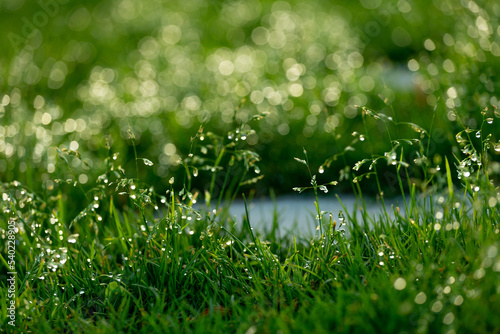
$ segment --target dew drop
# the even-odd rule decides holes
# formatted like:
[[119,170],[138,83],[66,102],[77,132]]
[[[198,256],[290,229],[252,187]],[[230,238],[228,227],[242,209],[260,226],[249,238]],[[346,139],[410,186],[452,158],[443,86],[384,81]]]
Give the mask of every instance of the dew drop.
[[415,303],[418,304],[424,304],[426,302],[427,298],[426,293],[422,291],[417,294],[415,298]]
[[68,243],[75,244],[77,241],[77,237],[78,239],[79,234],[73,234],[69,236],[67,240]]
[[400,277],[401,278],[396,279],[393,285],[396,290],[402,290],[406,288],[407,284],[405,279]]

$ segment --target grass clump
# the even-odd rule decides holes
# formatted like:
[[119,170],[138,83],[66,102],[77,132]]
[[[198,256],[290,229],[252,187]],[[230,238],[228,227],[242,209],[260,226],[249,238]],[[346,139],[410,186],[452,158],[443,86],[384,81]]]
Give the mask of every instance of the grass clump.
[[[323,211],[318,193],[336,185],[337,181],[320,183],[304,149],[305,159],[295,158],[307,167],[312,186],[295,188],[300,192],[312,188],[315,194],[317,233],[310,241],[291,235],[278,235],[275,230],[265,233],[254,230],[248,212],[242,220],[227,214],[228,206],[237,195],[261,178],[257,164],[259,156],[246,148],[241,139],[253,130],[244,125],[224,136],[208,133],[201,127],[192,139],[190,153],[180,162],[186,171],[183,181],[171,177],[166,194],[157,194],[155,187],[128,176],[108,140],[105,169],[91,188],[84,188],[73,178],[55,180],[54,187],[41,195],[15,181],[1,184],[2,238],[7,239],[7,223],[16,225],[16,327],[9,326],[4,301],[0,318],[3,328],[16,332],[63,332],[86,333],[133,332],[248,333],[333,332],[493,332],[500,327],[500,321],[493,313],[500,305],[500,255],[499,222],[500,194],[490,175],[490,154],[499,146],[484,131],[466,128],[456,135],[463,154],[447,157],[441,161],[428,162],[428,131],[415,124],[398,123],[391,117],[363,108],[366,134],[354,133],[353,145],[326,161],[317,171],[324,175],[329,165],[360,145],[370,145],[369,119],[386,124],[390,151],[380,155],[374,152],[351,169],[347,164],[338,181],[350,182],[358,200],[356,207],[338,212]],[[401,206],[386,207],[380,184],[385,181],[375,167],[385,159],[402,194]],[[379,216],[367,215],[361,184],[371,177],[376,180],[382,210]],[[191,180],[205,171],[209,181],[204,193],[205,205],[198,205],[199,191],[191,187]],[[78,151],[58,150],[61,160],[71,169],[73,159],[83,159]],[[409,126],[416,130],[417,138],[400,138],[394,135],[400,126]],[[135,154],[136,174],[154,163]],[[77,211],[71,197],[76,191],[85,193],[85,202]],[[2,244],[2,274],[5,279],[8,265]],[[1,300],[7,300],[6,280],[2,278]],[[457,167],[459,183],[453,183],[452,165]],[[412,159],[406,155],[407,146],[417,147]],[[423,176],[418,183],[409,175],[417,175],[417,168]],[[489,113],[485,110],[483,125],[490,123]],[[134,135],[129,132],[130,143],[135,146]]]

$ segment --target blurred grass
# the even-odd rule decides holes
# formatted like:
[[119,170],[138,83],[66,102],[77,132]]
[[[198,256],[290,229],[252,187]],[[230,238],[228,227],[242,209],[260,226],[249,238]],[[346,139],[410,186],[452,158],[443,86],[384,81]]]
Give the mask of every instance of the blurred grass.
[[[289,192],[294,185],[308,181],[292,161],[305,146],[311,153],[311,165],[317,168],[325,159],[342,151],[352,140],[351,132],[363,130],[358,104],[404,121],[419,124],[428,130],[434,111],[436,135],[431,136],[431,160],[442,161],[442,157],[458,151],[454,135],[461,127],[453,113],[459,113],[465,126],[475,127],[481,118],[480,110],[498,104],[499,4],[487,1],[457,3],[438,0],[428,3],[380,1],[342,2],[319,1],[309,5],[302,2],[240,1],[208,2],[194,0],[161,2],[91,1],[75,5],[48,1],[33,5],[26,1],[2,1],[1,43],[7,46],[0,57],[0,89],[3,94],[1,113],[0,174],[1,181],[16,179],[34,188],[48,187],[51,179],[71,177],[57,174],[55,146],[79,149],[93,170],[75,166],[85,182],[104,171],[104,136],[111,134],[113,149],[125,156],[125,166],[130,171],[134,160],[132,148],[125,140],[130,125],[136,135],[139,156],[151,159],[156,165],[139,176],[149,183],[160,177],[159,187],[166,189],[169,177],[181,175],[178,162],[189,150],[189,139],[203,122],[206,129],[224,137],[235,125],[246,123],[253,115],[266,114],[247,143],[263,158],[260,167],[265,177],[255,189],[263,195],[272,187],[279,193]],[[375,151],[389,150],[390,145],[383,127],[373,131]],[[349,166],[364,157],[371,149],[362,146],[345,155]],[[342,166],[333,163],[327,171],[331,178],[336,178]],[[26,39],[24,35],[32,25],[40,26],[39,32]],[[410,137],[414,132],[402,129],[401,137]],[[41,175],[43,184],[29,175]],[[200,174],[199,190],[206,184]],[[498,139],[498,128],[493,126],[493,135]]]

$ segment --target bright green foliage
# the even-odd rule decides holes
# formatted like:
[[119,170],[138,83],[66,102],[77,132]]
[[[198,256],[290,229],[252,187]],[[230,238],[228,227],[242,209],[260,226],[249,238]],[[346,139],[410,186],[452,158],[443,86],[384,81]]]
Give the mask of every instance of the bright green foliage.
[[[395,332],[498,333],[500,301],[500,141],[498,83],[500,48],[500,5],[495,1],[404,0],[314,1],[89,0],[84,2],[3,0],[1,4],[0,107],[0,330],[27,333],[296,333],[390,333]],[[243,197],[246,207],[255,195],[292,191],[314,193],[312,220],[317,227],[314,237],[280,233],[281,217],[276,209],[268,230],[258,230],[247,209],[244,217],[232,217],[228,210],[236,198]],[[324,206],[321,195],[336,196],[343,209],[337,213]],[[379,215],[369,215],[365,198],[375,195],[380,206]],[[354,208],[345,206],[339,193],[352,192],[357,200]],[[12,299],[16,307],[16,327],[9,325],[8,308]],[[16,273],[14,299],[7,280],[11,271]],[[386,205],[386,196],[397,193],[397,206]]]
[[[248,212],[242,220],[227,215],[227,209],[245,179],[248,170],[255,167],[259,157],[252,152],[239,149],[239,143],[221,145],[217,135],[205,133],[201,127],[192,141],[192,151],[183,163],[186,172],[183,184],[172,178],[166,195],[158,195],[153,187],[131,178],[118,164],[120,159],[108,149],[107,168],[92,189],[85,191],[86,203],[82,211],[72,217],[73,205],[66,194],[81,190],[77,183],[60,181],[58,188],[44,194],[37,194],[17,182],[2,183],[2,221],[14,222],[17,228],[16,264],[18,291],[16,301],[18,330],[36,332],[59,331],[107,333],[116,332],[241,332],[357,332],[432,331],[481,332],[499,328],[500,321],[491,313],[500,306],[500,253],[499,222],[500,194],[487,175],[489,150],[495,149],[485,141],[481,143],[481,159],[474,160],[477,146],[465,143],[464,160],[456,160],[462,185],[453,193],[448,160],[445,173],[424,160],[415,164],[425,170],[422,191],[410,184],[408,190],[399,177],[403,207],[386,207],[380,191],[381,215],[367,215],[360,185],[364,180],[356,167],[344,179],[352,183],[358,198],[357,206],[337,213],[322,211],[318,195],[315,202],[318,226],[316,236],[309,240],[290,235],[279,236],[276,229],[266,232],[254,231]],[[199,194],[190,192],[189,179],[210,160],[212,173],[239,171],[224,179],[220,192],[204,196],[218,200],[216,205],[207,200],[205,208],[195,204]],[[403,145],[395,144],[392,152],[382,155],[398,176],[411,165],[404,162]],[[327,191],[336,181],[320,185],[309,164],[308,154],[304,149],[305,160],[296,159],[309,170],[312,186],[299,188]],[[71,167],[71,160],[81,158],[78,152],[59,150],[63,163]],[[419,145],[421,138],[396,141]],[[207,156],[200,161],[197,153],[207,150]],[[380,183],[376,170],[367,172]],[[6,313],[2,313],[0,321],[7,327]],[[149,168],[146,158],[136,158],[147,163],[136,168]],[[212,145],[201,145],[212,137]],[[380,158],[374,152],[372,164]],[[2,301],[7,295],[2,288]]]

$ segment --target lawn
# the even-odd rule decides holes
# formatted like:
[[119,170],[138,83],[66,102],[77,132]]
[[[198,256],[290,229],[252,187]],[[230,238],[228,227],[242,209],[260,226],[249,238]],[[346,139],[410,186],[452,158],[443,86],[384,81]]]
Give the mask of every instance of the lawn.
[[[41,1],[32,5],[10,0],[0,3],[2,43],[8,46],[0,57],[0,258],[1,330],[16,333],[129,333],[200,333],[391,332],[500,333],[500,249],[500,118],[498,93],[500,45],[500,5],[489,1],[433,2],[362,0],[350,3],[320,1],[309,4],[301,1],[146,1],[110,0],[71,4],[64,1]],[[231,216],[228,209],[236,198],[250,204],[253,198],[293,193],[310,198],[315,231],[311,238],[294,232],[280,233],[280,212],[272,212],[264,230],[249,215]],[[325,195],[337,199],[343,209],[334,211],[322,202]],[[366,201],[375,198],[380,208],[379,214],[368,214]],[[351,208],[344,205],[343,194],[355,195],[356,203]]]

